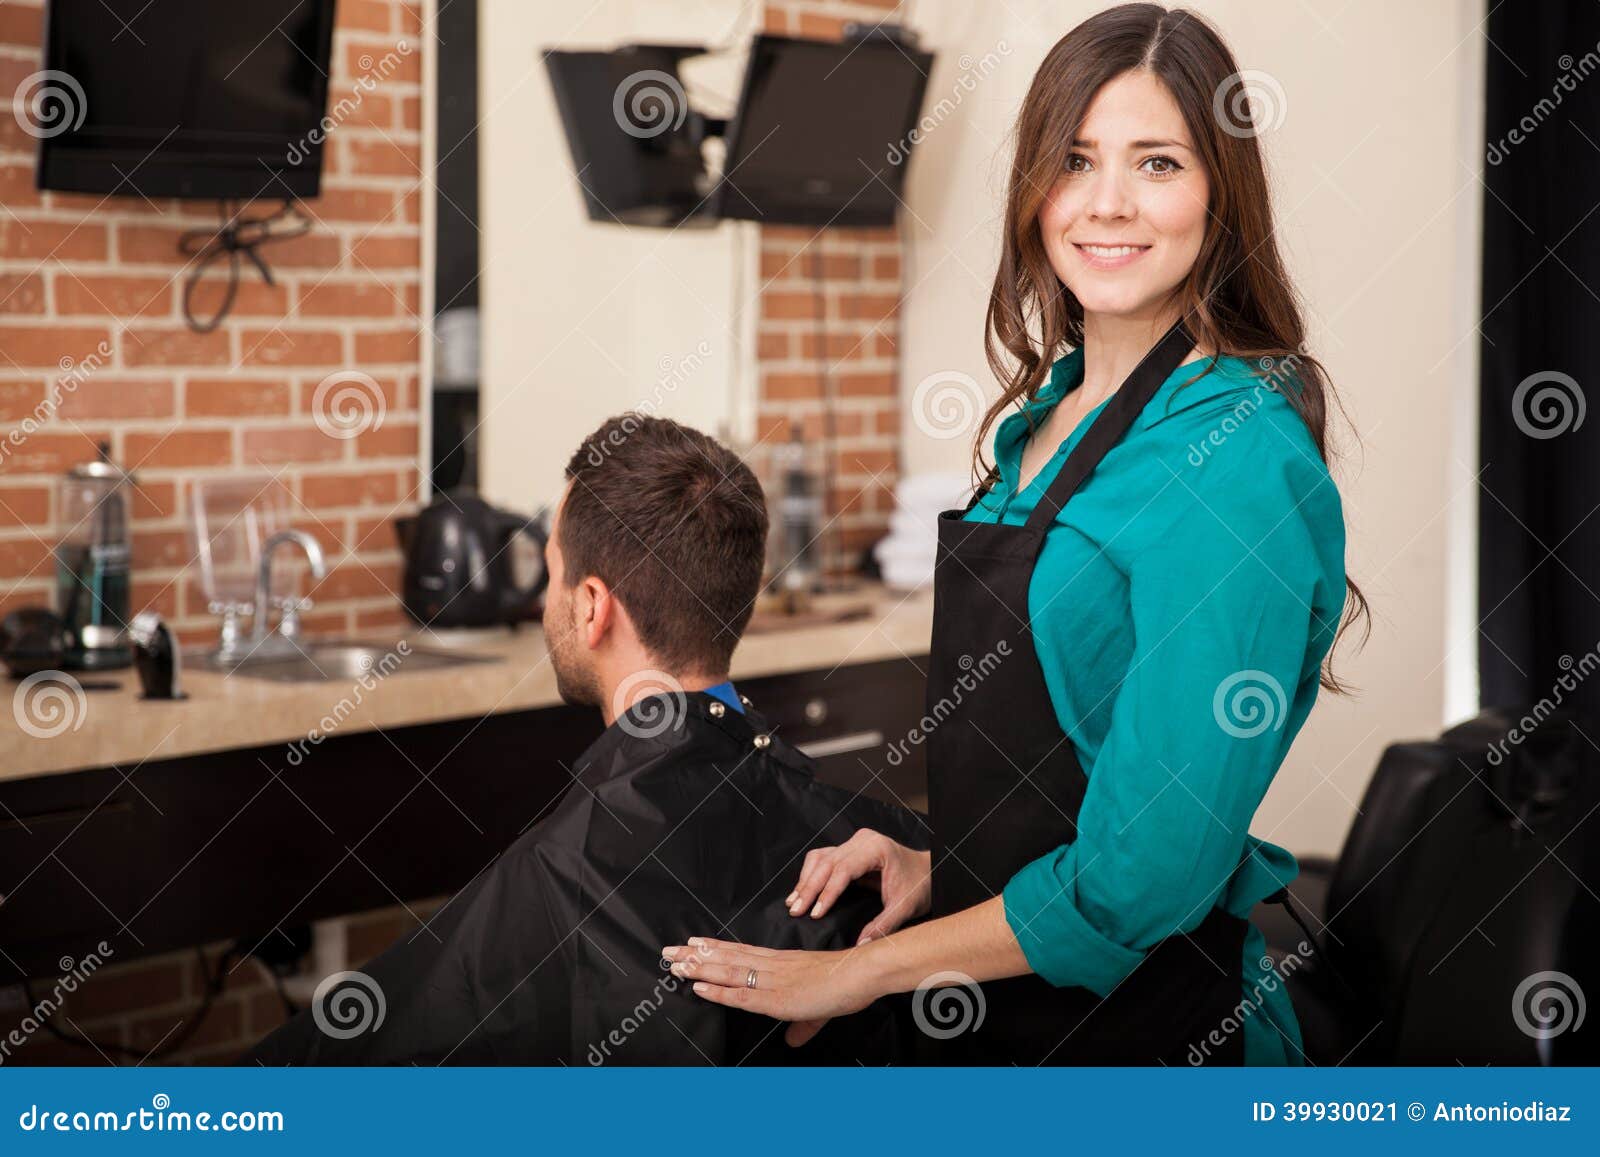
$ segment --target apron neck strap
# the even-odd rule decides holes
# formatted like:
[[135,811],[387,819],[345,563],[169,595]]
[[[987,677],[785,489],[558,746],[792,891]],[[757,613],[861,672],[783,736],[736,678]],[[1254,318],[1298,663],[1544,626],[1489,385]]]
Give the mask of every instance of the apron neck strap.
[[1136,366],[1112,397],[1062,465],[1056,477],[1030,513],[1026,528],[1042,536],[1062,508],[1104,457],[1119,441],[1157,391],[1180,365],[1194,344],[1181,316]]

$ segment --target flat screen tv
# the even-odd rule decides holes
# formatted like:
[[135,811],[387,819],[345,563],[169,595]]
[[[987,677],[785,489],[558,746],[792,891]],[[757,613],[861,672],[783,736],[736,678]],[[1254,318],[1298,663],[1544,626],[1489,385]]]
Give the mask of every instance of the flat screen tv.
[[839,43],[760,35],[754,39],[736,115],[727,129],[723,178],[717,190],[718,216],[782,224],[857,226],[892,226],[903,191],[905,170],[933,56],[881,38]]
[[18,97],[32,108],[29,131],[39,138],[38,187],[89,193],[188,198],[315,197],[318,191],[335,0],[49,0],[45,29],[44,71]]
[[686,223],[715,224],[708,210],[709,192],[700,149],[703,132],[702,120],[691,111],[678,71],[680,61],[705,51],[699,45],[630,45],[609,52],[549,50],[544,57],[589,219],[630,225],[673,226]]

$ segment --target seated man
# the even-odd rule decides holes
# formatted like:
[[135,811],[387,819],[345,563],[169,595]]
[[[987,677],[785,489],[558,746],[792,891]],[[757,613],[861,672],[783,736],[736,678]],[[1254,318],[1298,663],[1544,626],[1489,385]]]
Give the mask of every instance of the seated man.
[[[762,490],[747,466],[716,441],[668,420],[631,415],[606,422],[573,455],[547,549],[550,580],[544,622],[557,687],[566,701],[599,707],[608,728],[572,767],[574,781],[556,807],[415,933],[339,984],[319,989],[316,1005],[271,1034],[242,1059],[269,1064],[596,1064],[883,1063],[903,1057],[899,1011],[883,1004],[834,1021],[802,1049],[789,1049],[776,1022],[700,1000],[661,965],[659,948],[700,933],[776,947],[844,948],[881,909],[879,897],[854,888],[822,919],[789,916],[784,905],[807,849],[840,843],[867,826],[913,846],[926,847],[917,815],[817,783],[809,759],[786,744],[728,682],[731,655],[750,617],[762,578],[767,517]],[[530,774],[560,773],[529,751]],[[358,1007],[368,1009],[359,1032],[345,1027]]]

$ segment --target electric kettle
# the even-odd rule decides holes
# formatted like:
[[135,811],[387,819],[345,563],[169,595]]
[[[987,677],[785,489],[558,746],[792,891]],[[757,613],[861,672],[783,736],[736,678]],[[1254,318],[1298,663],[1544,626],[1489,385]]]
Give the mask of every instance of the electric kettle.
[[443,493],[415,516],[397,519],[395,524],[404,558],[402,592],[405,611],[414,621],[431,629],[474,628],[513,624],[538,617],[539,601],[547,580],[544,552],[546,534],[537,518],[529,519],[491,506],[469,487]]

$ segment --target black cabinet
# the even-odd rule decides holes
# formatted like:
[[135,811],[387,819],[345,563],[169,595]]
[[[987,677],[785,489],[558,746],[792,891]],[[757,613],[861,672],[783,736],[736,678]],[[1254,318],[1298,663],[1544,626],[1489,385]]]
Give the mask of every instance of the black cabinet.
[[0,980],[20,969],[31,975],[54,974],[61,956],[79,957],[104,938],[118,960],[236,936],[263,938],[278,928],[455,891],[465,884],[559,797],[570,782],[567,768],[602,729],[595,711],[558,707],[376,731],[334,734],[295,757],[284,743],[145,763],[129,772],[101,769],[0,784],[0,949]]
[[926,776],[921,746],[911,738],[924,711],[925,656],[845,666],[829,671],[812,671],[741,682],[740,689],[773,725],[773,731],[814,756],[820,779],[903,806],[926,811]]
[[49,962],[49,972],[68,971],[103,939],[120,943],[122,926],[134,903],[130,866],[140,854],[137,832],[141,811],[134,806],[135,793],[115,770],[38,778],[8,784],[0,799],[0,947],[8,956],[37,946],[36,960]]
[[[234,937],[258,938],[310,921],[456,892],[566,792],[574,760],[602,731],[597,711],[560,706],[387,730],[331,734],[316,746],[278,744],[0,783],[0,981],[57,974],[105,940],[118,960]],[[922,661],[887,661],[742,681],[739,686],[784,738],[817,754],[821,779],[920,809],[926,796],[919,748],[903,758],[890,754],[922,713]]]

